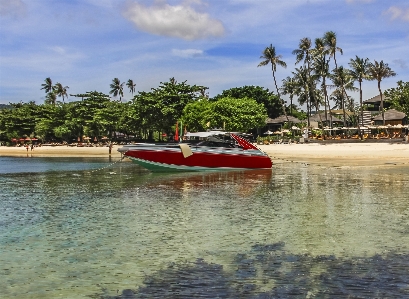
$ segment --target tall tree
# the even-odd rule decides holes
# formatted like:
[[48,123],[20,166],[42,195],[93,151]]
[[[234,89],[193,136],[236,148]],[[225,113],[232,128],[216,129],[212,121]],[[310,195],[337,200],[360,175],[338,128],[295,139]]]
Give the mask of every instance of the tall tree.
[[66,97],[68,98],[67,90],[70,88],[67,86],[63,87],[62,84],[57,82],[53,88],[55,91],[56,95],[62,97],[64,103],[64,98]]
[[353,86],[354,82],[351,75],[350,74],[349,70],[345,69],[342,65],[336,69],[334,69],[332,74],[330,76],[331,79],[334,84],[332,87],[334,87],[338,97],[339,97],[340,93],[342,96],[340,97],[341,103],[341,109],[343,110],[343,114],[344,126],[346,126],[346,117],[345,104],[349,99],[348,95],[346,94],[346,90],[353,91],[357,91],[358,89]]
[[[337,38],[336,33],[332,31],[329,31],[325,33],[323,38],[325,47],[326,47],[326,53],[328,53],[329,57],[334,59],[335,69],[336,73],[338,70],[338,66],[336,58],[336,52],[340,52],[341,55],[343,55],[343,51],[342,48],[338,47],[337,42]],[[347,100],[348,96],[346,92],[343,88],[344,84],[344,82],[339,82],[342,87],[342,91],[344,94]],[[342,80],[343,77],[341,75],[340,79]],[[345,114],[344,116],[344,123],[345,121]]]
[[294,78],[288,76],[287,78],[283,79],[283,83],[281,89],[282,93],[290,96],[290,113],[292,116],[292,112],[293,98],[296,93],[297,89],[297,84]]
[[273,47],[271,43],[270,46],[265,48],[262,56],[261,54],[260,59],[263,59],[263,61],[259,63],[258,67],[265,66],[271,63],[273,77],[277,93],[283,105],[283,112],[287,119],[288,122],[289,120],[286,111],[284,102],[281,98],[277,84],[275,74],[277,67],[277,65],[281,66],[285,68],[287,67],[286,63],[282,60],[282,55],[278,55],[277,56],[275,47]]
[[381,81],[385,78],[396,76],[396,73],[385,63],[382,60],[379,62],[375,60],[374,63],[369,63],[368,73],[371,77],[372,79],[377,81],[378,83],[378,89],[380,94],[381,100],[381,105],[380,107],[382,114],[383,125],[385,125],[384,109],[384,103],[383,96],[381,88]]
[[311,108],[311,92],[310,94],[311,88],[311,69],[310,65],[311,61],[311,39],[305,37],[300,40],[298,49],[293,50],[291,54],[296,55],[296,64],[301,63],[299,62],[304,61],[303,73],[306,77],[303,79],[307,80],[303,82],[304,88],[306,83],[308,91],[305,95],[307,97],[305,98],[307,106],[307,125],[310,126],[310,122]]
[[329,59],[327,59],[328,51],[325,45],[324,38],[316,38],[315,41],[315,47],[313,50],[313,70],[316,75],[320,78],[322,78],[321,84],[321,88],[324,95],[325,115],[325,119],[328,123],[328,115],[327,111],[329,111],[330,126],[332,127],[332,116],[330,104],[328,95],[327,88],[326,80],[329,75]]
[[50,77],[49,77],[44,80],[44,82],[46,82],[41,85],[42,86],[41,90],[43,90],[44,89],[46,93],[48,93],[52,91],[53,90],[53,86],[52,81]]
[[338,66],[336,58],[336,52],[340,52],[342,56],[343,52],[343,50],[339,47],[337,45],[337,38],[336,33],[332,31],[329,31],[325,33],[323,38],[325,47],[326,47],[328,55],[334,59],[335,67],[337,70]]
[[56,105],[56,101],[57,97],[56,93],[53,91],[52,91],[48,93],[46,97],[45,102],[46,104],[50,104],[54,106]]
[[126,85],[129,89],[133,97],[133,93],[135,92],[135,88],[136,84],[134,83],[132,79],[129,79],[126,84]]
[[360,102],[360,121],[362,126],[363,124],[363,102],[362,87],[362,83],[364,79],[368,79],[368,75],[369,59],[367,58],[359,58],[357,55],[355,59],[350,59],[349,66],[351,67],[350,74],[352,78],[354,80],[359,82]]
[[110,85],[111,90],[110,90],[109,94],[113,94],[114,98],[115,97],[119,95],[120,97],[120,102],[123,95],[123,87],[124,83],[121,83],[119,79],[118,78],[114,78],[112,81],[112,83]]

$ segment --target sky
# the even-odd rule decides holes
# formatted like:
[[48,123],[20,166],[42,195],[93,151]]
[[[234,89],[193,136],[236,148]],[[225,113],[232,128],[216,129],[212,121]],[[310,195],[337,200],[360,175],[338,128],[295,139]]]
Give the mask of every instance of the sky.
[[[409,0],[169,0],[0,0],[0,104],[35,101],[38,105],[44,103],[46,93],[40,88],[47,77],[68,87],[68,94],[78,94],[96,90],[108,94],[113,77],[123,82],[132,79],[136,85],[136,91],[148,91],[173,77],[179,82],[207,86],[210,98],[229,88],[251,85],[260,86],[276,91],[270,66],[258,67],[263,50],[271,44],[287,64],[287,68],[278,67],[276,74],[279,85],[297,66],[292,51],[298,48],[299,40],[307,36],[313,40],[323,36],[326,31],[334,31],[337,35],[338,46],[343,49],[343,55],[337,54],[338,64],[347,67],[351,58],[357,56],[385,62],[397,73],[396,77],[385,79],[381,84],[382,89],[395,87],[398,80],[409,81]],[[363,84],[364,101],[378,94],[377,82],[368,81]],[[125,86],[125,101],[133,98]],[[358,102],[359,96],[356,92],[353,96]],[[75,101],[76,97],[69,97],[68,101]]]

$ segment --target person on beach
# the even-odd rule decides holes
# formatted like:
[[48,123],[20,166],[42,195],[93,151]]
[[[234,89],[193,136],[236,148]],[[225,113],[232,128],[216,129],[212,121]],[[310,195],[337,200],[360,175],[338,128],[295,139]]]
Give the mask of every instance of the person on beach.
[[112,143],[109,143],[109,155],[111,155],[112,147]]
[[28,152],[29,147],[27,143],[26,148],[28,154]]
[[31,144],[31,151],[33,151],[34,147],[34,146],[35,145]]

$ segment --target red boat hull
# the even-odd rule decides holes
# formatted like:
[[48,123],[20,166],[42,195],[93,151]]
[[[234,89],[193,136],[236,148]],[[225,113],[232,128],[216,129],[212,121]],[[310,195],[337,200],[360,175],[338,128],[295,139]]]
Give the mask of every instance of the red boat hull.
[[206,152],[195,152],[190,156],[185,158],[181,151],[161,150],[133,149],[125,152],[125,155],[136,162],[147,163],[157,166],[162,166],[166,168],[170,168],[188,170],[221,169],[267,169],[272,167],[271,159],[266,155],[254,154],[253,156],[250,151],[242,154],[230,154]]

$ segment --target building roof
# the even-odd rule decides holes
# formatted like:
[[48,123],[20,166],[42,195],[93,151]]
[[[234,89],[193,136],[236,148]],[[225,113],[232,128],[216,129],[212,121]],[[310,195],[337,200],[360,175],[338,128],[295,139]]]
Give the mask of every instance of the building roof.
[[[363,102],[363,104],[369,104],[380,103],[381,101],[380,95],[376,95],[378,96],[375,96]],[[383,100],[386,101],[389,99],[389,98],[384,95],[383,96]]]
[[[325,121],[325,113],[317,113],[319,114],[314,114],[314,115],[310,117],[310,121],[314,121],[318,122]],[[332,122],[343,122],[343,120],[342,120],[337,117],[333,115],[332,117]],[[328,112],[327,116],[328,122],[329,120],[330,122],[331,118]],[[321,114],[321,119],[320,117]]]
[[[385,120],[401,120],[405,118],[406,116],[406,114],[402,112],[398,111],[394,109],[386,110],[384,114]],[[384,120],[382,118],[382,114],[380,114],[374,118],[374,121]]]
[[292,116],[288,116],[288,121],[287,118],[285,115],[282,115],[278,117],[273,119],[269,118],[266,121],[266,123],[271,124],[275,124],[284,123],[289,121],[293,123],[300,123],[301,121],[299,119]]

